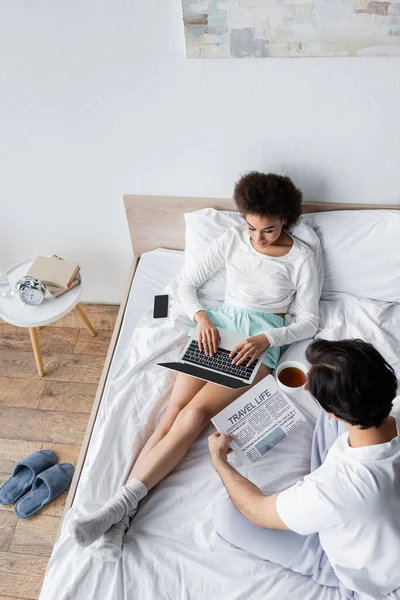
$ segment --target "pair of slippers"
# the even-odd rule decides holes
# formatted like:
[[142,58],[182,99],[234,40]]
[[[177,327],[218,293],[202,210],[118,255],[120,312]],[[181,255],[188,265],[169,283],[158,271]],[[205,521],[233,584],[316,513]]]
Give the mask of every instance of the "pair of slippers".
[[[70,486],[74,472],[74,466],[69,463],[55,464],[58,456],[51,450],[41,450],[35,452],[17,463],[10,478],[0,488],[0,504],[9,505],[16,502],[14,509],[16,516],[22,519],[31,517],[60,495]],[[25,492],[30,488],[32,489],[26,495]]]

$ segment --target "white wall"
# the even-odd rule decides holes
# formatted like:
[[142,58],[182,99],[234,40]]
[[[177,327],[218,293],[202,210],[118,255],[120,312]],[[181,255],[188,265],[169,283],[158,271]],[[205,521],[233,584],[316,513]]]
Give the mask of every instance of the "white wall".
[[400,58],[336,59],[186,60],[180,0],[2,0],[0,8],[0,263],[9,265],[28,256],[53,252],[67,258],[78,258],[85,272],[85,301],[115,303],[121,298],[132,255],[122,201],[122,193],[201,196],[230,196],[237,176],[250,169],[288,173],[303,190],[307,199],[329,201],[399,203],[400,134]]

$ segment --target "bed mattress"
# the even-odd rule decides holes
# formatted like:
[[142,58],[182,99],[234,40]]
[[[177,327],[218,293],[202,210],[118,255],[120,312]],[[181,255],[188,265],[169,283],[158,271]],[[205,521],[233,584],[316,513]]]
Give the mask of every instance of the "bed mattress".
[[[183,461],[143,502],[126,536],[123,555],[116,563],[103,563],[96,555],[95,548],[77,548],[69,532],[73,516],[83,516],[100,507],[122,483],[131,465],[131,461],[151,434],[166,405],[175,375],[157,366],[159,360],[175,360],[185,340],[190,323],[176,299],[176,276],[183,265],[183,253],[160,250],[143,255],[131,290],[121,331],[73,506],[65,517],[60,538],[55,545],[47,570],[40,600],[236,600],[260,599],[339,600],[338,591],[315,584],[312,580],[233,548],[217,536],[212,526],[212,506],[226,493],[208,458],[207,437],[213,430],[212,424],[195,443]],[[321,302],[321,337],[332,339],[363,337],[373,342],[400,374],[400,365],[397,352],[400,342],[400,305],[363,300],[344,294],[333,294]],[[242,467],[234,456],[231,463],[266,492],[279,491],[294,483],[308,471],[312,433],[318,410],[314,401],[300,405],[308,421],[272,450],[265,459],[250,467]],[[151,316],[153,296],[166,288],[171,297],[170,318],[162,322],[154,321]],[[291,345],[284,357],[302,360],[308,341]],[[400,592],[387,597],[400,600]]]

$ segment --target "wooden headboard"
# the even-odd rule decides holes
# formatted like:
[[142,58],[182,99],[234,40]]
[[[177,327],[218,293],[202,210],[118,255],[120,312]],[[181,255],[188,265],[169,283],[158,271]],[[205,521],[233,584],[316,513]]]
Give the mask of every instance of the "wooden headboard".
[[[215,198],[180,197],[137,195],[123,195],[130,235],[135,256],[139,256],[143,253],[160,247],[178,250],[184,250],[185,240],[185,234],[184,213],[210,207],[221,210],[237,210],[233,199]],[[381,209],[399,209],[399,206],[389,205],[376,205],[311,202],[303,202],[303,214],[313,212],[340,210]]]

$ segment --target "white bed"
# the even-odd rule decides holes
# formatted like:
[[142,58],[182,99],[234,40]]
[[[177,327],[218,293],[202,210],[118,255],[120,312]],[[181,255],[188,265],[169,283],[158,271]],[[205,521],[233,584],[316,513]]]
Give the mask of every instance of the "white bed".
[[[197,440],[183,461],[143,502],[126,537],[122,558],[117,563],[105,563],[96,558],[95,548],[77,548],[70,535],[71,519],[95,510],[111,496],[123,481],[133,458],[154,428],[166,404],[175,374],[156,366],[162,356],[165,360],[175,359],[191,324],[176,299],[176,281],[172,281],[183,265],[183,252],[158,250],[142,255],[130,291],[119,336],[72,507],[65,516],[60,539],[56,542],[39,600],[243,600],[251,599],[340,600],[339,592],[315,584],[312,580],[232,548],[217,536],[212,527],[212,507],[225,492],[210,463],[206,436],[213,430],[212,426]],[[366,299],[344,293],[326,292],[321,303],[321,336],[330,339],[361,337],[371,340],[400,375],[400,304]],[[273,449],[265,459],[246,469],[233,458],[233,464],[266,492],[278,491],[292,484],[308,471],[312,432],[317,414],[315,402],[300,403],[308,422]],[[172,299],[169,319],[163,322],[153,321],[150,309],[154,295],[166,287]],[[302,360],[307,341],[291,345],[285,356]],[[400,591],[387,597],[400,600]]]
[[129,292],[127,308],[125,312],[115,351],[108,376],[107,385],[121,365],[133,331],[144,314],[153,304],[154,296],[161,293],[164,288],[170,283],[183,267],[184,257],[184,252],[164,249],[160,249],[142,255],[136,274]]
[[[159,325],[148,316],[138,325],[139,315],[148,308],[155,293],[162,291],[166,283],[176,275],[183,264],[183,253],[159,250],[143,256],[130,294],[107,388],[100,410],[74,504],[64,522],[62,534],[54,549],[48,568],[40,600],[134,600],[183,600],[223,598],[227,600],[293,598],[305,600],[333,600],[340,597],[336,592],[316,585],[309,579],[264,562],[231,548],[213,532],[211,520],[212,505],[222,494],[221,484],[209,463],[206,439],[212,427],[197,441],[183,462],[145,501],[130,530],[122,559],[117,563],[103,563],[96,559],[94,550],[76,547],[68,533],[71,517],[95,508],[109,497],[121,482],[128,467],[133,450],[138,448],[160,415],[166,399],[165,391],[172,383],[173,375],[154,366],[157,355],[170,345],[172,322],[175,330],[173,348],[169,353],[174,355],[186,331],[187,321],[174,304],[170,323]],[[398,372],[400,364],[390,347],[400,343],[400,326],[392,327],[400,322],[400,306],[357,299],[347,295],[336,294],[320,304],[326,337],[345,337],[363,334],[367,326],[377,344],[384,343]],[[273,450],[266,461],[261,461],[246,471],[243,467],[239,469],[266,490],[273,491],[286,487],[304,474],[308,467],[312,428],[316,415],[315,404],[303,407],[309,422],[306,426],[293,434]],[[135,349],[138,345],[142,346],[142,355],[150,358],[137,369]],[[305,344],[301,343],[287,351],[292,356],[303,353]],[[151,381],[152,393],[146,398],[146,388]],[[128,380],[134,381],[139,390],[135,393]],[[160,390],[164,392],[160,400],[156,397]]]

